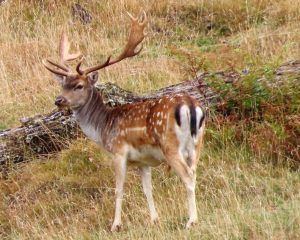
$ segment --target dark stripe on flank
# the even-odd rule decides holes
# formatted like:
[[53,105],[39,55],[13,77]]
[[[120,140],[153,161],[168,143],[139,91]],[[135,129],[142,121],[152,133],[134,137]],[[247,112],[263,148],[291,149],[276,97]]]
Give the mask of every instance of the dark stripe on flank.
[[192,105],[188,108],[190,108],[190,129],[192,138],[194,136],[196,136],[197,132],[197,120],[195,107],[196,106]]
[[181,126],[180,111],[180,109],[182,105],[180,104],[181,105],[177,105],[175,111],[175,117],[176,123],[179,125],[177,126]]

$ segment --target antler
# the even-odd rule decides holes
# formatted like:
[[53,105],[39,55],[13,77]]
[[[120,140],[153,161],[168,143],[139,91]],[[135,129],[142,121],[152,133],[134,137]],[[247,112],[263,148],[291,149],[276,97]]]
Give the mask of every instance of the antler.
[[122,60],[126,58],[132,57],[140,53],[142,49],[142,47],[137,51],[135,51],[136,47],[142,42],[145,36],[144,31],[144,29],[146,25],[147,19],[146,14],[143,10],[143,17],[142,22],[139,22],[139,18],[134,17],[129,13],[127,11],[127,13],[131,19],[132,22],[131,27],[131,31],[129,36],[128,41],[123,51],[116,59],[112,60],[111,61],[111,56],[107,59],[105,63],[99,64],[95,66],[88,68],[84,70],[80,70],[80,65],[78,66],[77,71],[79,73],[83,74],[87,74],[98,70],[121,61]]
[[[142,49],[142,47],[137,51],[135,51],[137,46],[142,42],[145,36],[144,29],[146,25],[147,19],[146,13],[143,11],[142,21],[140,23],[139,18],[134,17],[129,13],[127,12],[132,22],[131,27],[131,31],[126,45],[124,49],[120,55],[115,59],[111,61],[111,56],[107,58],[106,62],[97,65],[83,70],[80,69],[81,61],[76,65],[76,70],[79,75],[85,75],[121,61],[126,58],[132,57],[140,53]],[[79,58],[82,54],[79,52],[73,54],[69,53],[70,45],[68,38],[64,31],[63,31],[60,42],[59,51],[61,64],[56,63],[49,59],[43,60],[43,65],[50,71],[56,74],[64,76],[69,76],[73,75],[65,64],[67,62]]]
[[60,42],[59,51],[61,60],[63,64],[68,61],[71,61],[76,59],[80,57],[81,55],[82,54],[78,51],[79,52],[72,54],[73,53],[69,53],[70,49],[70,44],[68,40],[68,38],[65,32],[63,30]]
[[[59,48],[60,61],[61,63],[59,64],[49,59],[43,60],[43,65],[50,71],[56,74],[64,76],[69,76],[73,74],[71,72],[70,74],[70,69],[66,66],[66,62],[74,60],[80,57],[82,53],[78,52],[73,54],[69,52],[70,48],[70,44],[68,40],[68,38],[65,32],[66,31],[63,31],[61,36]],[[79,62],[77,66],[77,68],[80,66],[81,62]],[[53,68],[54,65],[58,69]],[[49,66],[48,63],[49,63],[53,66]]]

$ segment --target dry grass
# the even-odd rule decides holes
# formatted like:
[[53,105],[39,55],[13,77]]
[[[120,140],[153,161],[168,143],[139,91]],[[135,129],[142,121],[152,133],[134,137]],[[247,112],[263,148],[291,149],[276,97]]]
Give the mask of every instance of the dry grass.
[[[16,0],[0,5],[0,26],[0,79],[1,83],[0,100],[0,129],[18,125],[19,118],[49,111],[53,106],[53,100],[60,88],[40,63],[44,57],[57,57],[57,43],[62,27],[67,28],[75,46],[80,48],[85,55],[87,64],[101,61],[110,54],[119,52],[127,36],[128,22],[125,11],[137,13],[143,8],[149,16],[148,36],[142,54],[137,58],[126,61],[101,72],[101,80],[114,82],[129,90],[144,92],[185,80],[194,76],[190,66],[191,58],[195,58],[195,70],[246,69],[252,70],[272,69],[280,63],[300,56],[299,38],[300,1],[271,0],[173,1],[98,1],[81,1],[94,17],[91,25],[83,25],[77,20],[72,19],[70,7],[74,1],[39,0]],[[258,157],[250,152],[246,144],[237,145],[228,138],[228,128],[209,126],[205,148],[198,171],[197,199],[200,222],[191,232],[183,229],[186,215],[184,190],[178,178],[158,168],[154,173],[155,197],[161,217],[160,226],[149,227],[148,212],[137,172],[130,171],[127,182],[124,212],[125,231],[112,235],[108,231],[113,212],[114,191],[113,175],[108,157],[82,139],[72,144],[68,150],[43,162],[35,160],[19,169],[13,170],[8,178],[0,180],[0,237],[10,239],[162,239],[300,239],[300,181],[299,172],[280,164],[273,166],[265,156]]]
[[[140,12],[141,6],[147,11],[149,19],[148,35],[143,53],[140,57],[121,63],[102,72],[100,80],[115,82],[130,90],[147,91],[187,79],[188,75],[181,62],[172,55],[175,50],[183,49],[205,59],[205,69],[216,70],[230,68],[241,69],[247,67],[256,67],[266,64],[274,64],[289,59],[297,57],[299,53],[299,23],[300,10],[296,6],[298,2],[288,5],[287,1],[234,1],[230,0],[222,1],[195,1],[191,0],[187,3],[178,1],[146,1],[142,3],[133,0],[124,2],[114,1],[104,4],[97,1],[89,1],[84,4],[90,11],[94,18],[93,23],[85,26],[72,18],[70,8],[72,1],[10,1],[0,7],[1,14],[0,21],[1,26],[0,47],[1,60],[0,65],[0,76],[2,87],[0,94],[0,104],[4,110],[0,116],[2,128],[17,124],[20,117],[47,111],[52,107],[54,97],[58,91],[58,87],[50,74],[45,71],[40,61],[47,56],[57,57],[57,43],[63,26],[68,29],[70,35],[75,45],[79,47],[86,56],[88,64],[100,61],[110,54],[118,52],[125,41],[128,27],[128,20],[125,10],[135,13]],[[207,30],[208,25],[212,25],[212,30]],[[14,112],[19,114],[10,114]]]
[[186,220],[185,191],[180,181],[173,173],[169,174],[161,168],[154,171],[154,186],[155,198],[161,219],[160,226],[150,226],[147,205],[141,189],[138,173],[134,170],[129,171],[127,179],[123,212],[124,220],[124,229],[121,233],[111,234],[109,230],[114,210],[114,180],[108,156],[102,154],[92,145],[88,144],[84,141],[78,141],[56,159],[49,160],[45,163],[33,162],[29,164],[21,170],[11,174],[9,179],[0,183],[1,192],[4,194],[1,220],[3,235],[14,239],[56,239],[116,239],[139,239],[143,238],[152,239],[180,239],[184,238],[223,239],[296,239],[300,237],[300,184],[299,173],[291,171],[286,167],[260,163],[254,160],[247,150],[234,148],[230,143],[225,144],[216,149],[216,142],[209,142],[202,156],[202,160],[198,169],[198,181],[197,192],[199,219],[199,224],[190,231],[184,230],[184,224]]

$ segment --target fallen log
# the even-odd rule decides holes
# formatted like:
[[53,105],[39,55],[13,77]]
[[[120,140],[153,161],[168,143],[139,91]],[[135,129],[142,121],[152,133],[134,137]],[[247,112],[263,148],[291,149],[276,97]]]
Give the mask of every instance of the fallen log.
[[[0,131],[0,168],[8,165],[25,161],[37,156],[46,156],[49,154],[57,152],[66,147],[70,141],[76,138],[82,134],[76,123],[71,111],[64,111],[55,110],[45,115],[38,115],[31,118],[25,118],[21,119],[22,126],[16,128]],[[218,105],[222,105],[222,99],[207,83],[210,78],[217,78],[221,79],[226,83],[231,84],[242,78],[237,72],[229,71],[227,72],[218,72],[213,74],[205,73],[201,74],[194,79],[160,89],[149,94],[141,95],[137,95],[131,92],[125,90],[111,83],[97,85],[97,89],[101,92],[104,97],[106,104],[113,106],[152,99],[160,97],[164,95],[170,95],[180,93],[187,93],[202,102],[207,108]],[[284,64],[274,72],[274,80],[280,84],[286,75],[299,75],[300,70],[300,61],[291,61]]]
[[[53,152],[57,152],[66,147],[71,140],[78,137],[81,133],[73,116],[71,111],[64,111],[55,110],[45,115],[38,115],[31,118],[25,118],[21,119],[22,126],[16,128],[0,131],[0,165],[22,162],[34,155],[44,156]],[[104,97],[106,104],[113,106],[152,99],[165,95],[170,95],[182,92],[185,92],[195,97],[200,101],[204,102],[206,106],[219,103],[219,98],[204,81],[210,75],[205,73],[200,75],[193,80],[184,82],[164,88],[149,94],[139,96],[131,92],[125,90],[111,83],[97,85],[97,89],[101,92]],[[227,80],[232,77],[227,73],[216,73],[220,76]]]

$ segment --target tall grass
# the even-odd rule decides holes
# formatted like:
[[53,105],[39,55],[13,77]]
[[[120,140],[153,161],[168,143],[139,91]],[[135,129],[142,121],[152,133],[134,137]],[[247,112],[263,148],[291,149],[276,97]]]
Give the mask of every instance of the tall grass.
[[208,131],[209,136],[198,169],[197,202],[198,202],[199,222],[191,231],[184,230],[184,224],[186,220],[186,211],[185,190],[176,174],[166,172],[163,167],[155,170],[153,175],[154,195],[161,221],[158,226],[151,226],[146,202],[143,194],[138,172],[134,170],[129,171],[125,188],[125,194],[123,214],[124,226],[122,233],[110,234],[109,229],[113,216],[114,204],[114,180],[109,158],[92,145],[84,141],[78,141],[56,158],[43,163],[37,162],[31,162],[20,170],[11,174],[8,179],[0,182],[3,204],[0,218],[2,236],[15,239],[40,238],[79,239],[83,238],[92,239],[139,239],[143,238],[152,239],[180,239],[184,238],[223,239],[297,239],[300,235],[300,191],[299,171],[291,171],[288,167],[281,165],[275,167],[269,163],[262,163],[259,159],[255,159],[245,146],[236,146],[230,142],[225,141],[218,145],[220,137],[226,138],[226,133],[219,134]]
[[[300,1],[271,0],[173,1],[120,1],[114,0],[106,2],[93,0],[80,2],[93,16],[93,23],[85,25],[72,17],[70,7],[76,1],[38,0],[14,0],[0,5],[0,84],[0,129],[17,126],[21,117],[47,112],[53,108],[53,101],[60,88],[40,62],[47,57],[58,58],[57,47],[62,28],[66,28],[73,44],[72,49],[80,48],[85,56],[85,65],[102,61],[111,54],[119,53],[127,37],[129,26],[126,10],[136,14],[142,9],[146,10],[149,20],[147,30],[148,34],[142,53],[137,57],[110,67],[99,74],[102,82],[111,81],[129,90],[145,92],[192,78],[197,71],[237,70],[249,69],[251,74],[241,84],[229,89],[215,80],[212,84],[224,92],[224,97],[234,99],[226,108],[231,117],[224,118],[216,113],[211,115],[213,120],[208,124],[205,144],[198,170],[197,198],[200,223],[190,231],[184,230],[183,225],[186,219],[185,192],[179,179],[172,173],[165,172],[164,167],[153,170],[154,191],[161,222],[158,226],[150,226],[148,212],[140,184],[140,177],[134,169],[128,172],[124,211],[124,232],[113,234],[108,232],[114,209],[114,175],[110,165],[110,158],[92,144],[82,139],[70,144],[70,148],[44,161],[36,159],[22,167],[12,169],[6,179],[0,179],[0,238],[6,239],[153,239],[300,239],[300,177],[298,168],[290,165],[285,144],[290,143],[297,147],[297,125],[298,114],[296,85],[285,85],[285,94],[276,89],[262,88],[268,95],[263,95],[256,84],[255,77],[263,75],[272,83],[272,71],[282,62],[299,57],[299,35]],[[256,116],[258,110],[263,113],[263,119]]]
[[[101,81],[110,81],[115,82],[131,90],[146,91],[188,79],[187,73],[178,60],[170,55],[173,49],[185,49],[205,59],[206,69],[215,70],[230,68],[241,69],[245,67],[251,67],[255,68],[267,64],[278,64],[283,61],[297,57],[299,53],[299,15],[298,0],[289,5],[286,1],[269,1],[265,0],[257,1],[181,1],[129,1],[110,1],[105,4],[95,1],[90,1],[81,3],[91,12],[94,21],[89,25],[82,25],[80,21],[72,18],[70,7],[73,1],[20,1],[14,0],[1,5],[1,21],[0,48],[1,53],[0,74],[2,89],[0,96],[0,101],[3,111],[0,116],[3,127],[16,125],[20,117],[47,111],[52,107],[53,98],[58,91],[59,86],[54,82],[51,75],[44,70],[41,63],[42,59],[50,56],[57,59],[57,47],[62,28],[66,28],[75,46],[79,47],[86,56],[87,64],[103,61],[107,55],[120,51],[128,34],[129,22],[125,11],[130,11],[137,14],[141,9],[145,9],[149,17],[148,34],[142,55],[138,58],[123,62],[106,70],[101,73]],[[224,33],[222,29],[227,29]]]

